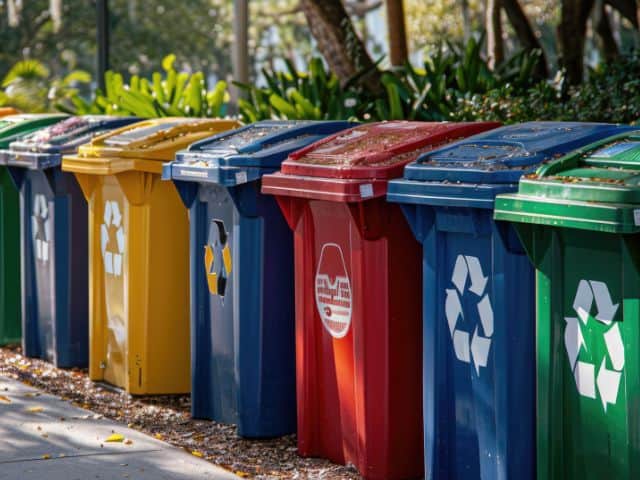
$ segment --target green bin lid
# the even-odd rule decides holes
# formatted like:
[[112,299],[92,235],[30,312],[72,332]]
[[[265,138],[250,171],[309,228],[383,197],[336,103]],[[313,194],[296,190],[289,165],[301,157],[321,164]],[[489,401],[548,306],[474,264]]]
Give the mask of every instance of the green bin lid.
[[518,193],[499,195],[496,200],[495,218],[499,220],[618,233],[631,233],[640,232],[640,131],[633,131],[599,141],[541,167],[536,173],[523,177],[520,182]]
[[68,117],[66,114],[18,114],[2,117],[0,120],[0,148],[4,149],[8,147],[11,142],[20,138],[34,131],[58,122]]

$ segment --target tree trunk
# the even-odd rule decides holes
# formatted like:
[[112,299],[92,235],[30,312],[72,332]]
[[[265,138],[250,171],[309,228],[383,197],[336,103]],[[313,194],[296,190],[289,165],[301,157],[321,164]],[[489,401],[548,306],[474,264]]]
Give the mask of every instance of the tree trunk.
[[561,0],[561,19],[557,31],[560,63],[566,72],[566,78],[569,84],[575,85],[580,83],[583,79],[584,61],[584,52],[586,32],[586,25],[595,0]]
[[637,7],[636,0],[605,0],[604,4],[605,3],[616,9],[618,12],[632,24],[634,28],[638,29],[639,28]]
[[408,60],[408,52],[406,34],[403,0],[386,0],[386,7],[388,31],[390,55],[390,61],[392,66],[400,66],[405,65]]
[[307,20],[311,32],[316,41],[320,51],[332,70],[338,77],[343,85],[353,77],[364,71],[369,72],[358,80],[360,84],[375,93],[383,93],[383,88],[380,80],[381,74],[375,65],[361,40],[358,36],[341,0],[301,0],[300,4]]
[[604,59],[609,62],[615,59],[619,54],[619,50],[612,31],[609,19],[603,0],[597,0],[594,15],[593,21],[598,38],[598,47]]
[[501,4],[505,11],[509,20],[515,31],[519,41],[525,51],[539,50],[541,53],[540,59],[533,74],[538,78],[543,79],[548,76],[548,69],[545,55],[541,45],[532,28],[522,8],[517,0],[501,0]]
[[504,61],[504,43],[502,37],[501,8],[501,4],[500,0],[487,0],[486,17],[487,44],[488,58],[488,62],[489,68],[493,70],[498,65]]
[[471,35],[471,18],[468,0],[457,0],[460,5],[461,12],[463,25],[463,36],[465,43],[468,41]]

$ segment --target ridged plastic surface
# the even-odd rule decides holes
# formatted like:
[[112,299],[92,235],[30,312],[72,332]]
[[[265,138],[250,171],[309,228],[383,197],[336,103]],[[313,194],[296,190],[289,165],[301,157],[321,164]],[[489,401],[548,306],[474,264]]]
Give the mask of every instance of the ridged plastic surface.
[[600,141],[546,165],[537,172],[522,179],[517,193],[499,196],[496,200],[496,217],[502,220],[616,233],[635,233],[640,231],[640,151],[640,131],[622,134]]
[[511,225],[492,220],[496,194],[517,190],[517,181],[522,174],[571,150],[629,128],[615,125],[542,122],[505,127],[458,142],[428,154],[406,167],[404,179],[390,181],[388,199],[400,203],[415,235],[423,243],[423,265],[424,333],[423,350],[424,372],[425,471],[428,479],[531,479],[535,477],[535,369],[535,339],[533,270]]
[[416,236],[423,244],[423,375],[425,470],[427,479],[475,479],[488,480],[533,479],[535,475],[535,362],[534,282],[533,271],[512,227],[492,221],[492,211],[469,208],[402,205]]
[[60,367],[88,367],[88,234],[86,201],[74,176],[60,170],[61,153],[73,153],[80,143],[89,140],[100,133],[136,121],[128,117],[88,116],[68,118],[11,143],[5,158],[10,173],[20,192],[22,259],[22,337],[23,355],[43,358]]
[[[18,188],[11,177],[6,166],[0,166],[0,344],[21,343],[21,285],[20,260],[21,256],[20,239],[20,205]],[[4,117],[0,121],[0,149],[7,149],[11,142],[41,128],[64,119],[66,115],[52,115],[11,115]]]
[[[90,284],[90,345],[89,374],[92,379],[106,381],[135,394],[190,393],[189,227],[188,214],[174,185],[160,180],[163,161],[174,157],[176,152],[193,142],[237,125],[234,121],[164,119],[138,123],[99,137],[81,148],[78,155],[63,157],[62,169],[75,173],[89,206]],[[108,138],[122,139],[123,133],[129,136],[117,145],[107,145]],[[139,131],[148,132],[143,135],[128,135]],[[150,132],[145,128],[161,125]]]
[[495,217],[513,222],[537,272],[537,458],[538,480],[594,480],[602,478],[631,479],[640,477],[640,426],[637,407],[640,402],[640,385],[638,343],[640,332],[638,311],[640,284],[637,239],[640,222],[640,205],[637,184],[640,146],[636,132],[609,138],[550,163],[522,181],[518,193],[497,197]]
[[179,154],[177,161],[164,166],[164,178],[172,178],[190,212],[191,251],[192,415],[197,418],[207,418],[220,422],[237,424],[239,435],[247,437],[270,437],[293,433],[296,427],[293,251],[292,235],[274,198],[260,193],[261,175],[272,172],[292,151],[326,135],[348,127],[348,122],[268,122],[254,124],[198,142]]
[[22,261],[22,297],[23,355],[44,358],[59,367],[88,367],[88,331],[89,327],[88,304],[88,271],[87,206],[81,190],[74,176],[56,169],[47,172],[36,170],[20,173]]
[[335,462],[353,464],[366,479],[401,479],[422,477],[422,441],[421,391],[420,250],[398,208],[379,198],[364,204],[351,204],[286,197],[277,198],[294,233],[296,293],[296,350],[298,429],[298,451],[303,456],[327,458]]

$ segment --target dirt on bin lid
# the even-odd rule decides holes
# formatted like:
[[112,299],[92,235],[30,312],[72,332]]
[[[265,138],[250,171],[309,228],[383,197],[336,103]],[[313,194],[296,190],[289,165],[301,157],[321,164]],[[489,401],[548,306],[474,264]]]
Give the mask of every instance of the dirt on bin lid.
[[297,455],[295,435],[265,440],[251,440],[238,438],[235,427],[205,420],[195,420],[190,417],[190,397],[186,395],[132,396],[122,391],[91,381],[85,369],[59,369],[45,361],[22,356],[19,347],[2,347],[0,351],[0,374],[14,379],[59,397],[77,406],[97,413],[180,448],[245,478],[270,479],[361,479],[355,468],[333,464],[327,460],[314,458],[303,458]]

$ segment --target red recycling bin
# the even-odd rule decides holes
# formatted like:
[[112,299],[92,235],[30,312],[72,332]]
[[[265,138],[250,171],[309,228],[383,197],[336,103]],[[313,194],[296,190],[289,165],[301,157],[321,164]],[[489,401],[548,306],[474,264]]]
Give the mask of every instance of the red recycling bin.
[[395,479],[421,477],[423,471],[421,341],[421,247],[415,240],[398,206],[385,201],[388,180],[402,175],[403,167],[422,153],[441,145],[497,126],[492,123],[461,123],[383,122],[359,126],[319,141],[293,154],[283,163],[281,172],[263,176],[263,193],[274,194],[294,234],[295,275],[298,447],[300,455],[324,457],[338,463],[352,463],[368,479]]

